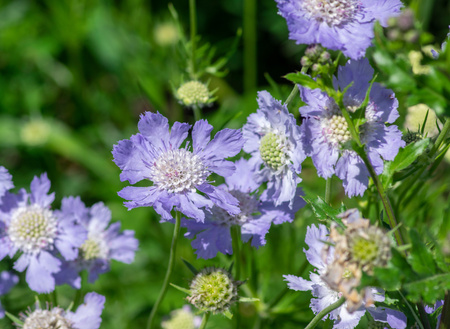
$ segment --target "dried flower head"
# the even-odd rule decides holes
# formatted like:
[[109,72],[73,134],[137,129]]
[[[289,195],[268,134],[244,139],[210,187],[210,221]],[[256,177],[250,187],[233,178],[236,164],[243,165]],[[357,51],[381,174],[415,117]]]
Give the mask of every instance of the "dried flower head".
[[233,280],[232,275],[225,270],[220,268],[209,267],[204,269],[195,276],[191,283],[190,287],[191,295],[187,297],[187,300],[201,311],[204,312],[212,312],[213,314],[226,312],[238,299],[238,287],[241,283]]

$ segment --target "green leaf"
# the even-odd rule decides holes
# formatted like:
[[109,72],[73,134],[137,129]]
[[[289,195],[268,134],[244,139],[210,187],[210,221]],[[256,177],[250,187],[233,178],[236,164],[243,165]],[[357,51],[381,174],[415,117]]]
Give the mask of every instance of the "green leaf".
[[444,292],[450,289],[450,273],[445,273],[427,277],[404,285],[404,288],[408,290],[407,299],[417,303],[421,300],[428,304],[433,304],[439,299],[444,299]]
[[12,321],[16,324],[20,326],[21,327],[22,327],[24,323],[21,320],[10,313],[9,312],[5,312],[5,315]]
[[290,73],[283,77],[288,80],[301,85],[308,88],[312,89],[316,89],[320,87],[319,86],[317,82],[309,76],[299,72],[297,73]]
[[259,301],[261,300],[257,298],[243,297],[239,297],[239,302],[254,302]]
[[233,314],[228,310],[227,310],[223,312],[223,316],[224,315],[229,319],[231,320],[233,316]]
[[182,260],[184,263],[188,268],[194,275],[197,275],[199,272],[193,265],[186,260],[182,258]]
[[430,139],[427,138],[417,142],[409,144],[404,148],[399,150],[398,154],[393,161],[387,162],[385,164],[385,168],[381,176],[381,179],[385,188],[387,188],[392,182],[392,178],[394,173],[404,169],[411,165],[425,150],[429,146]]
[[427,275],[432,275],[436,274],[437,268],[432,254],[427,247],[422,241],[418,233],[415,229],[410,229],[409,233],[412,245],[409,257],[408,258],[408,262],[417,273]]
[[172,283],[169,284],[178,290],[185,293],[189,295],[191,295],[191,291],[189,289],[183,288],[179,286]]
[[339,224],[340,226],[345,227],[340,218],[336,217],[341,213],[341,209],[335,209],[328,205],[321,197],[309,192],[305,191],[305,195],[301,197],[311,206],[314,213],[319,220],[324,220],[331,219]]

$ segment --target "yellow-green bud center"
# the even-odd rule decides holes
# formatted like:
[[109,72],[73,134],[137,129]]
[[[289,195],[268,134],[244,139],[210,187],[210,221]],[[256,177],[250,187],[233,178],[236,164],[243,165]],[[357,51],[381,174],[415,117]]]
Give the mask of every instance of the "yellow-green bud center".
[[186,106],[192,106],[196,105],[198,106],[202,106],[208,103],[210,99],[210,94],[207,86],[202,83],[198,81],[190,81],[184,84],[176,91],[176,96],[181,103]]
[[274,170],[278,170],[285,162],[286,158],[283,147],[280,137],[273,133],[268,133],[261,138],[260,143],[260,151],[261,157],[265,164],[269,167]]

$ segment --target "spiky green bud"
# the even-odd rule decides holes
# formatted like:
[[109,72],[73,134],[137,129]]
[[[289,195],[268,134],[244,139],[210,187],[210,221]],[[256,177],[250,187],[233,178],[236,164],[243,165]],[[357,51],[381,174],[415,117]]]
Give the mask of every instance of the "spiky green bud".
[[226,312],[238,299],[238,288],[239,282],[234,281],[230,274],[226,270],[219,268],[209,267],[204,269],[196,275],[191,283],[190,288],[191,295],[187,297],[187,300],[201,311],[204,312],[210,312],[214,314]]

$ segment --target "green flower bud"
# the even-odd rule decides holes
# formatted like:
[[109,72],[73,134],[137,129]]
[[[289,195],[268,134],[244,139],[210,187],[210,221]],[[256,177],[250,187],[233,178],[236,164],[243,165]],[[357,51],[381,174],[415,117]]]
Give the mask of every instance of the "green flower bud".
[[403,135],[402,138],[406,143],[408,145],[412,143],[414,143],[423,139],[423,136],[418,132],[413,132],[409,131]]
[[190,288],[191,294],[187,298],[187,300],[201,311],[204,312],[210,312],[214,314],[226,312],[238,299],[238,288],[239,282],[234,281],[230,274],[225,269],[209,267],[204,269],[196,275],[191,283]]
[[262,137],[260,141],[260,152],[261,158],[267,166],[276,171],[286,162],[286,157],[284,151],[284,146],[280,137],[273,133],[268,133]]
[[211,103],[213,100],[207,86],[199,81],[194,80],[187,82],[180,86],[176,92],[176,97],[182,105],[189,107],[196,106],[202,107],[207,104]]

